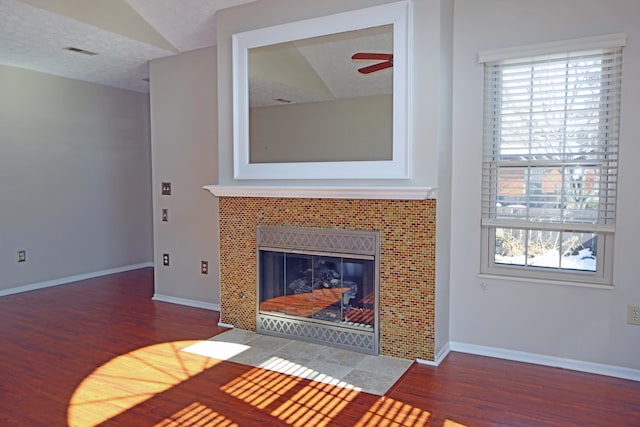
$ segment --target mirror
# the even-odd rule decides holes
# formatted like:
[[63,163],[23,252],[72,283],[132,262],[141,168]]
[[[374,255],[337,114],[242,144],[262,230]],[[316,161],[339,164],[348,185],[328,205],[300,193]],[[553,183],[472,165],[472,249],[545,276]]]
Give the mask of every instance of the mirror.
[[232,38],[234,90],[234,179],[409,179],[408,99],[409,1],[405,1],[235,34]]

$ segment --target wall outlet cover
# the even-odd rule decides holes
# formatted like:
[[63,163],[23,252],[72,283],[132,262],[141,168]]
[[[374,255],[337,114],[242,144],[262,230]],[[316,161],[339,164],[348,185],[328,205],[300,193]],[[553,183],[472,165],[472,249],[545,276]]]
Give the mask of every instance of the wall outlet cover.
[[629,324],[636,325],[640,325],[640,305],[628,305],[627,316],[627,323]]
[[171,195],[171,183],[169,182],[162,182],[161,189],[161,194],[164,195]]

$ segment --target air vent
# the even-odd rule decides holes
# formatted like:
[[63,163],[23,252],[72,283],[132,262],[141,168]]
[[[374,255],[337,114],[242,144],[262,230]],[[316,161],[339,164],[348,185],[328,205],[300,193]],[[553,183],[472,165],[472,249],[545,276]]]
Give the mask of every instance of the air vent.
[[74,47],[67,47],[63,49],[65,50],[91,56],[97,55],[97,53],[95,52],[90,51]]

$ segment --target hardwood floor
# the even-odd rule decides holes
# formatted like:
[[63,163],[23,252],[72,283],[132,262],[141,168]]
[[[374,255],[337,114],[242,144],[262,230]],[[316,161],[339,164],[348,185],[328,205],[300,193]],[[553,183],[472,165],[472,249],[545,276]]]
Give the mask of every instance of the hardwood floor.
[[153,301],[153,269],[143,269],[0,298],[0,426],[250,426],[257,425],[292,426],[560,426],[640,426],[640,383],[631,381],[452,352],[438,368],[415,363],[385,396],[381,397],[229,362],[220,361],[182,351],[184,347],[222,332],[216,312]]

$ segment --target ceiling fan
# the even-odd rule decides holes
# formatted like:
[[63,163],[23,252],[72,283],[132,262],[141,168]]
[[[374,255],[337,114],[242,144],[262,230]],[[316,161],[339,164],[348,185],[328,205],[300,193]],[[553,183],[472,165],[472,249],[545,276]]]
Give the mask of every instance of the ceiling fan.
[[367,66],[358,69],[359,72],[363,74],[368,74],[389,68],[393,66],[393,54],[377,53],[372,53],[360,52],[355,54],[350,58],[353,60],[366,60],[383,61]]

